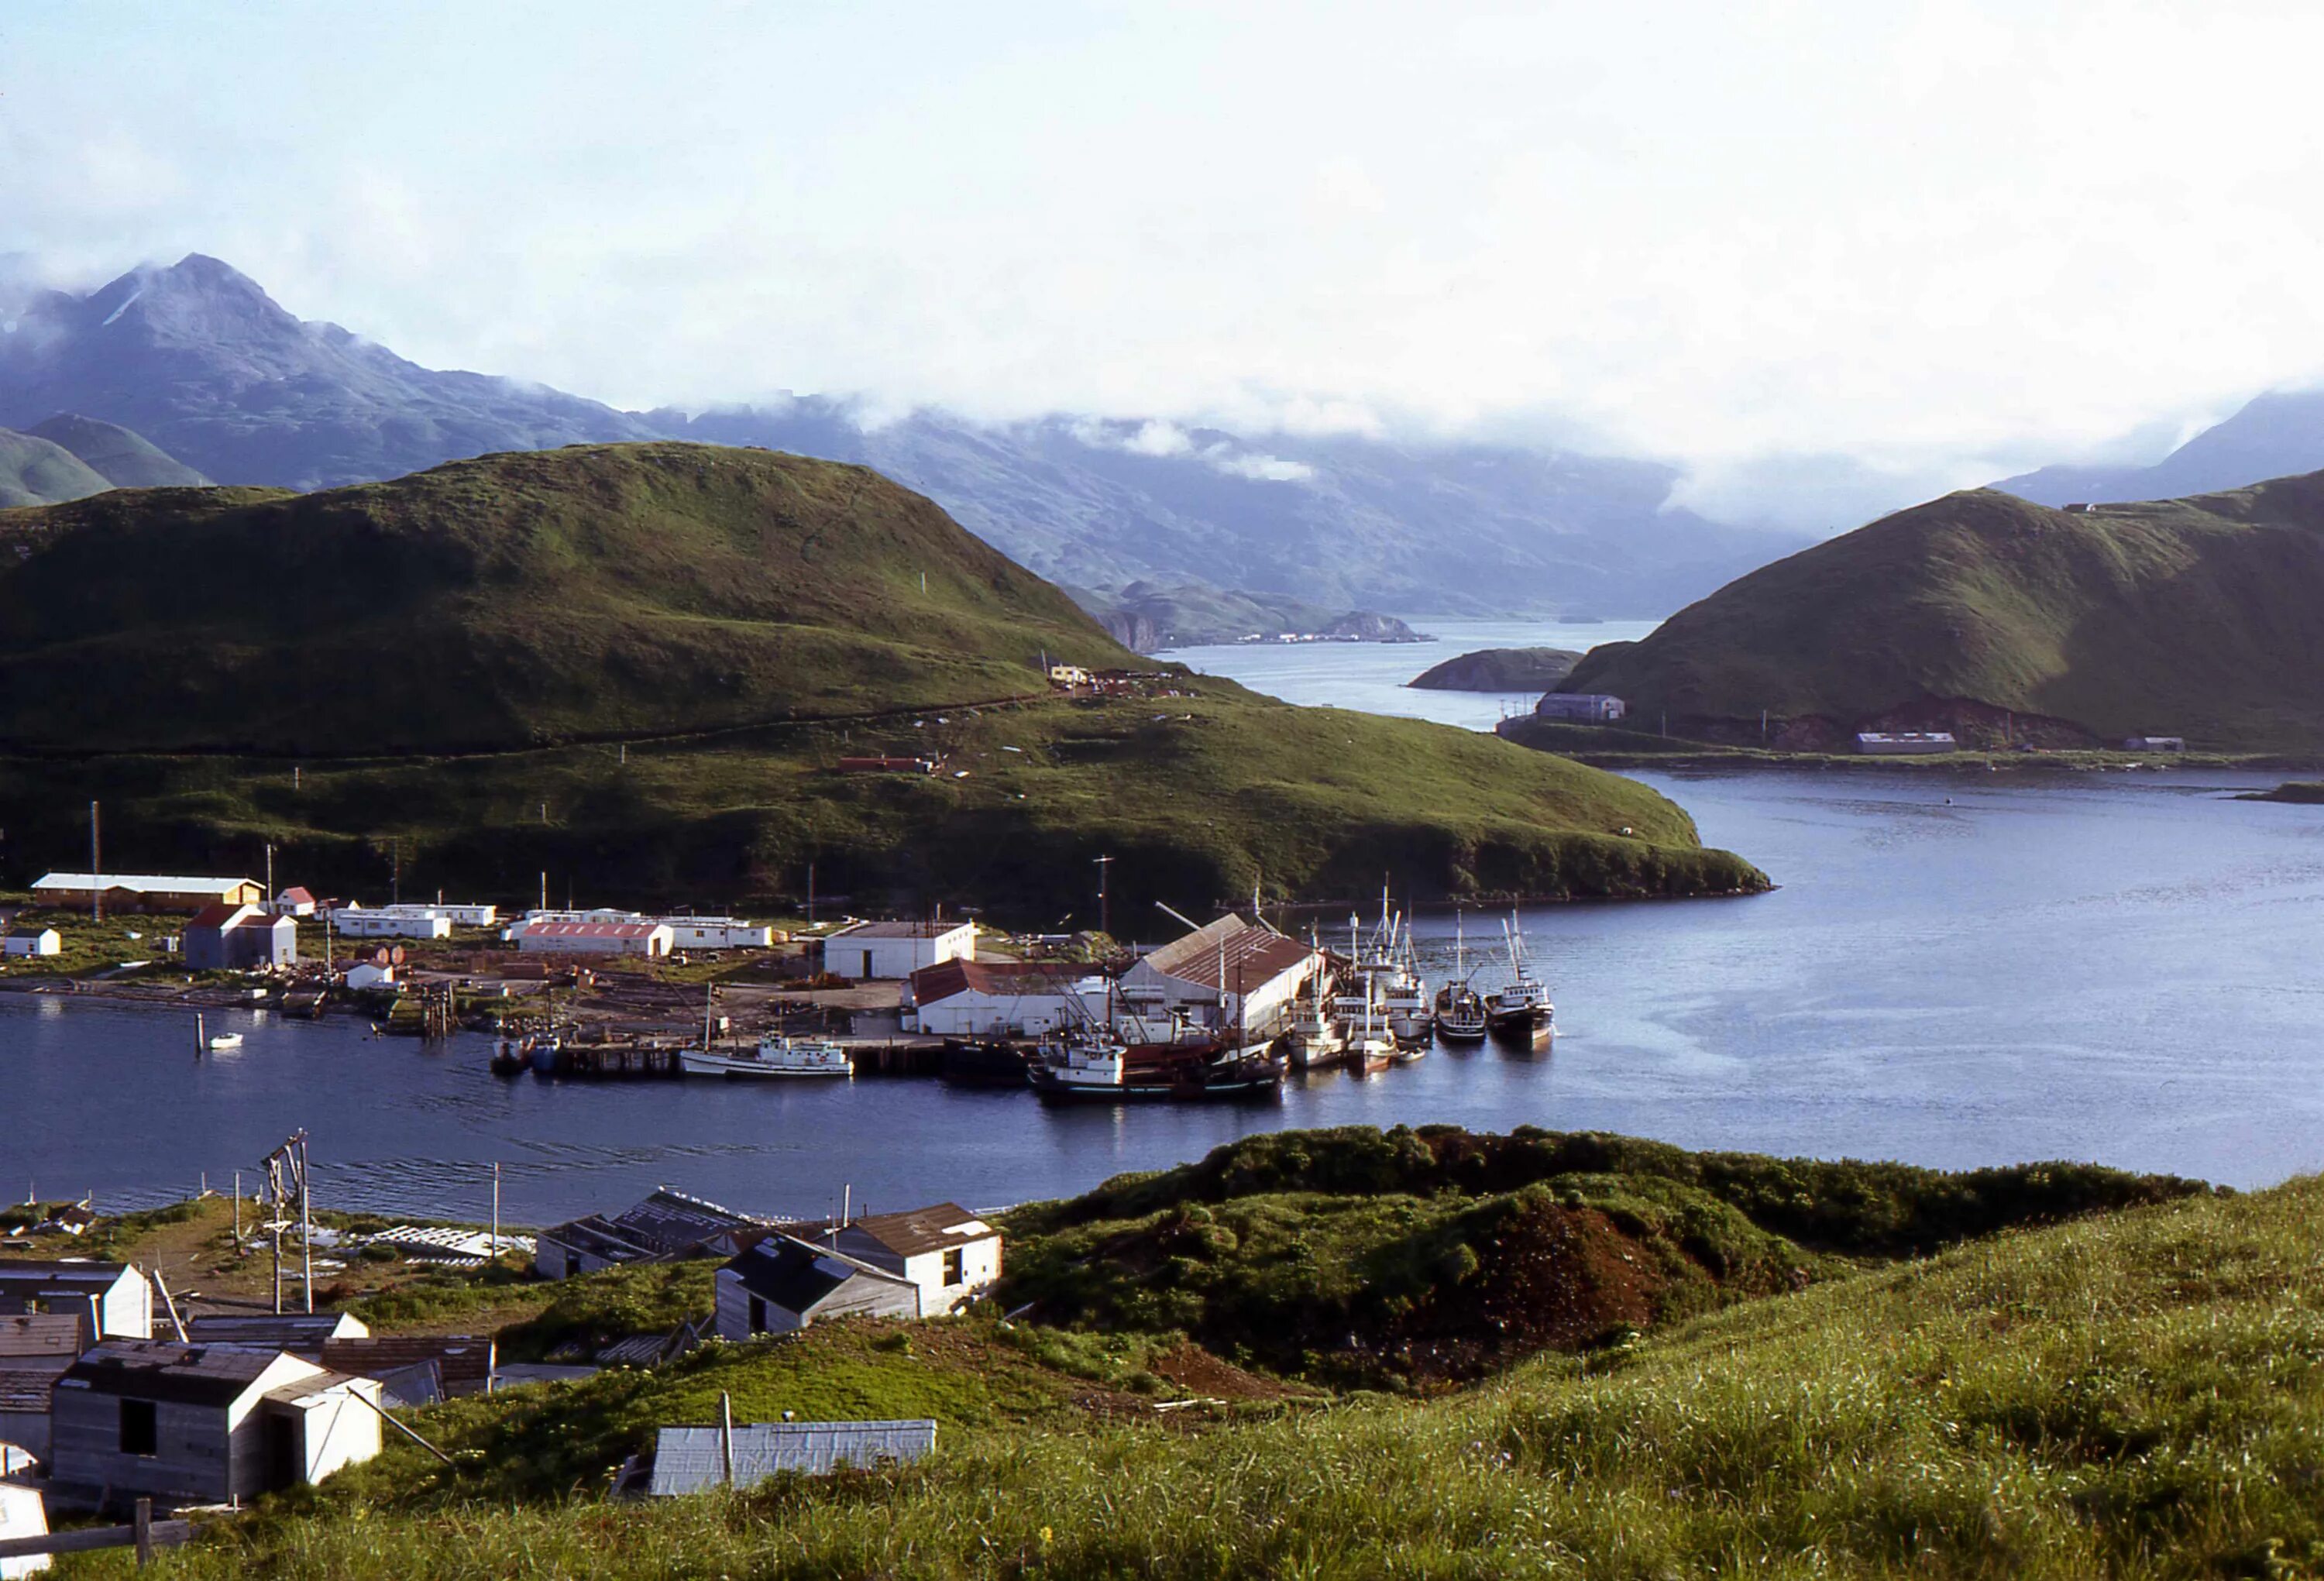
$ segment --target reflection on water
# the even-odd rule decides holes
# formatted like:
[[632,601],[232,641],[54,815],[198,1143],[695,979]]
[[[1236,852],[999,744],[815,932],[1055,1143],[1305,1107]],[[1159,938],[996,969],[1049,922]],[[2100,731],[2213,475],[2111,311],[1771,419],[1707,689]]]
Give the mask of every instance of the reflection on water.
[[[2051,779],[1880,770],[1652,779],[1692,810],[1707,840],[1748,853],[1784,887],[1751,899],[1536,908],[1521,919],[1535,961],[1555,991],[1560,1033],[1554,1052],[1447,1049],[1367,1079],[1329,1071],[1295,1079],[1278,1100],[1230,1106],[1047,1109],[1026,1095],[876,1078],[839,1084],[584,1084],[491,1078],[477,1037],[435,1054],[349,1026],[211,1012],[211,1027],[246,1034],[237,1056],[193,1060],[189,1016],[0,994],[0,1188],[98,1193],[114,1207],[174,1197],[254,1163],[292,1127],[309,1128],[325,1200],[398,1212],[481,1216],[497,1159],[512,1217],[543,1223],[671,1184],[742,1208],[818,1214],[848,1186],[875,1207],[949,1197],[980,1208],[1073,1191],[1125,1170],[1163,1167],[1258,1127],[1444,1121],[1499,1131],[1521,1124],[1628,1132],[1691,1145],[1967,1165],[2034,1158],[2085,1158],[2257,1185],[2324,1164],[2324,991],[2312,965],[2324,934],[2324,809],[2233,802],[2223,789],[2259,781],[2203,773]],[[1433,970],[1450,969],[1453,919],[1432,913],[1418,926]],[[1472,951],[1498,937],[1495,915],[1471,914]]]

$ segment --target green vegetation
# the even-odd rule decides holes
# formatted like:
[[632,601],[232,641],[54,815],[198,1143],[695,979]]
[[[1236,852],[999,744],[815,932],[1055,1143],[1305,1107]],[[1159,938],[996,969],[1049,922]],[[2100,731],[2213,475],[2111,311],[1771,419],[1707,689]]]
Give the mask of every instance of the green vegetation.
[[1480,1135],[1442,1126],[1384,1133],[1366,1127],[1259,1135],[1216,1150],[1201,1163],[1155,1175],[1124,1177],[1077,1200],[1020,1209],[1001,1301],[1045,1322],[1159,1334],[1182,1330],[1222,1355],[1320,1383],[1406,1387],[1475,1379],[1542,1348],[1581,1349],[1618,1342],[1637,1330],[1852,1270],[1855,1260],[1905,1257],[2009,1227],[2197,1193],[2199,1182],[2054,1163],[1952,1174],[1904,1166],[1700,1153],[1600,1134]]
[[2272,791],[2249,795],[2239,799],[2303,804],[2324,804],[2324,782],[2285,782]]
[[32,507],[72,501],[100,492],[111,486],[105,478],[60,445],[31,434],[0,428],[0,509]]
[[1540,692],[1554,688],[1584,656],[1581,652],[1550,648],[1481,649],[1438,663],[1406,684],[1420,689],[1505,693]]
[[[1022,1328],[923,1324],[902,1340],[876,1326],[835,1329],[807,1345],[714,1350],[669,1375],[612,1374],[581,1389],[533,1391],[438,1408],[415,1420],[466,1456],[452,1473],[404,1445],[313,1494],[276,1501],[163,1561],[162,1575],[418,1581],[489,1575],[1243,1577],[1760,1576],[2297,1578],[2324,1573],[2324,1273],[2316,1237],[2324,1183],[2311,1179],[2246,1197],[2203,1195],[2006,1234],[1723,1310],[1597,1353],[1545,1357],[1450,1399],[1259,1406],[1188,1433],[1146,1414],[1081,1407],[1063,1376],[1003,1347]],[[946,1424],[936,1457],[920,1466],[640,1507],[595,1503],[606,1473],[653,1425],[715,1420],[718,1391],[734,1393],[738,1416],[933,1414]]]
[[64,448],[100,477],[106,485],[119,488],[184,487],[206,486],[209,481],[196,470],[179,462],[139,435],[118,425],[62,412],[32,427],[27,433]]
[[[0,557],[0,735],[21,749],[0,762],[0,804],[16,852],[79,849],[81,809],[97,798],[147,868],[254,867],[267,842],[308,885],[375,892],[397,860],[406,887],[530,896],[541,873],[630,901],[795,903],[815,862],[823,891],[863,905],[982,903],[1042,924],[1088,907],[1090,860],[1114,853],[1120,904],[1204,905],[1265,881],[1279,897],[1336,898],[1374,891],[1384,872],[1413,897],[1737,893],[1766,885],[1747,862],[1702,848],[1684,813],[1636,784],[1447,727],[1278,704],[1226,683],[1162,674],[1099,699],[1054,696],[1035,662],[1135,663],[1057,591],[998,556],[924,501],[862,469],[765,453],[647,444],[483,457],[389,483],[300,496],[255,490],[149,490],[0,517],[30,558]],[[945,756],[941,776],[842,774],[841,757]]]
[[1594,648],[1563,687],[1625,696],[1637,719],[1666,713],[1674,732],[1757,745],[1765,709],[1777,746],[1821,749],[1864,728],[1950,728],[1968,744],[2112,745],[2134,734],[2171,733],[2209,749],[2311,751],[2324,743],[2324,657],[2310,612],[2324,600],[2324,473],[2182,501],[2061,512],[1987,490],[1958,493],[1893,516],[1748,574],[1674,616],[1645,641]]
[[660,443],[489,455],[399,480],[300,496],[251,491],[134,491],[52,508],[13,527],[36,551],[0,579],[0,739],[23,746],[85,751],[253,749],[274,755],[510,748],[562,740],[686,733],[787,719],[1004,697],[1046,689],[1036,664],[1043,649],[1086,665],[1130,660],[1059,593],[957,528],[932,504],[864,469],[764,453]]
[[[872,725],[796,727],[688,740],[438,758],[307,763],[295,784],[289,765],[220,756],[0,759],[0,795],[15,850],[72,850],[89,797],[103,799],[109,827],[136,831],[141,861],[251,869],[272,841],[280,870],[343,892],[379,893],[395,852],[407,892],[444,888],[512,899],[580,875],[579,896],[796,905],[812,860],[823,895],[853,895],[855,905],[982,903],[1028,924],[1094,924],[1089,861],[1111,852],[1118,917],[1149,915],[1154,898],[1184,907],[1248,894],[1257,878],[1277,897],[1332,898],[1375,893],[1384,873],[1410,896],[1725,894],[1763,888],[1766,879],[1738,857],[1702,848],[1684,812],[1637,783],[1448,726],[1278,704],[1220,681],[1177,681],[1142,696],[938,711]],[[939,777],[839,774],[842,754],[941,750],[949,766]]]

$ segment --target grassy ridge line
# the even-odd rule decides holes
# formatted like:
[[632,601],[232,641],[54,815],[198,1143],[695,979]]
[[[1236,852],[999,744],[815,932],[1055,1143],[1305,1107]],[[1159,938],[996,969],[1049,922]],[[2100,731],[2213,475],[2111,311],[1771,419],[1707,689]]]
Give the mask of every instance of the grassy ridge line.
[[[603,748],[305,768],[298,785],[280,763],[131,755],[82,762],[0,758],[0,799],[16,850],[78,849],[87,799],[103,799],[110,825],[137,830],[142,861],[249,867],[272,842],[281,868],[355,894],[383,887],[391,836],[415,892],[444,887],[513,899],[536,893],[540,871],[641,902],[761,904],[799,895],[811,859],[823,893],[855,895],[859,905],[982,904],[1045,928],[1069,912],[1093,922],[1087,862],[1113,853],[1118,917],[1242,896],[1259,879],[1275,898],[1342,899],[1376,894],[1383,875],[1411,897],[1737,893],[1767,883],[1740,858],[1703,849],[1685,812],[1644,786],[1469,731],[1333,710],[1293,709],[1220,681],[1179,681],[1180,697],[1045,702],[993,711],[925,711],[925,727],[800,727],[621,754]],[[969,778],[844,776],[828,770],[842,753],[945,751]]]
[[2193,1200],[2026,1232],[1714,1315],[1609,1356],[1544,1361],[1476,1393],[1431,1404],[1372,1402],[1188,1436],[1107,1425],[951,1433],[924,1467],[646,1507],[439,1502],[409,1492],[429,1475],[417,1452],[393,1449],[370,1478],[284,1503],[172,1558],[176,1575],[410,1578],[527,1574],[616,1578],[694,1575],[1311,1576],[2004,1576],[2077,1581],[2091,1576],[2310,1576],[2324,1564],[2324,1503],[2313,1495],[2324,1449],[2324,1257],[2314,1235],[2324,1190],[2312,1178],[2245,1198]]
[[1677,614],[1645,640],[1593,649],[1562,686],[1624,695],[1638,718],[1666,713],[1687,734],[1756,742],[1762,709],[1812,745],[1826,745],[1903,708],[2004,712],[2061,722],[2103,742],[2149,732],[2184,735],[2199,747],[2236,750],[2310,750],[2324,744],[2324,640],[2310,615],[2324,596],[2324,479],[2282,479],[2229,493],[2068,514],[1991,491],[1964,492],[1898,513],[1753,573]]
[[761,452],[656,443],[482,456],[392,482],[294,496],[234,491],[127,491],[33,514],[8,529],[40,547],[0,579],[0,737],[25,746],[114,749],[248,747],[321,756],[475,749],[726,727],[793,712],[853,712],[868,699],[904,707],[1019,693],[1037,684],[1039,654],[1104,666],[1136,663],[1061,593],[962,530],[930,502],[864,469]]

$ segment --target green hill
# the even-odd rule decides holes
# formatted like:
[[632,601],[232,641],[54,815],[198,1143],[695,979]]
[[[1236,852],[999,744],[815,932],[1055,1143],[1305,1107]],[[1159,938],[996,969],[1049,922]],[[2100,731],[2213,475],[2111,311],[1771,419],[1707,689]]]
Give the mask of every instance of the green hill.
[[75,414],[61,413],[35,425],[26,432],[67,449],[113,487],[128,488],[204,486],[211,481],[125,427]]
[[100,492],[114,485],[64,446],[34,435],[0,428],[0,509],[29,507],[72,501]]
[[486,749],[579,738],[702,731],[790,718],[1004,697],[1042,689],[1041,652],[1093,666],[1134,663],[1061,593],[960,529],[934,505],[863,469],[759,452],[655,443],[483,456],[393,482],[300,496],[232,491],[103,496],[1,527],[44,545],[0,581],[0,740],[18,747],[159,750],[238,748],[286,755]]
[[1422,673],[1406,685],[1419,689],[1507,693],[1551,690],[1563,680],[1583,656],[1581,652],[1550,648],[1480,649],[1441,662]]
[[[1110,854],[1120,916],[1250,894],[1334,900],[1375,891],[1383,873],[1416,900],[1455,896],[1671,895],[1756,891],[1767,881],[1743,860],[1702,848],[1686,813],[1645,786],[1468,731],[1274,703],[1225,682],[1157,671],[1105,696],[1053,694],[1038,659],[1145,667],[1055,589],[973,538],[927,501],[860,468],[761,452],[656,443],[484,457],[389,483],[300,496],[263,490],[147,490],[0,516],[0,537],[32,552],[0,556],[0,816],[24,863],[77,848],[90,798],[151,871],[253,866],[269,845],[309,883],[364,894],[401,880],[512,899],[535,893],[540,873],[630,903],[796,901],[814,863],[822,892],[873,905],[985,905],[1032,924],[1092,912],[1091,862]],[[870,754],[946,759],[936,776],[845,773],[839,760]]]
[[[2324,1566],[2324,1503],[2316,1497],[2324,1421],[2324,1288],[2313,1234],[2324,1193],[2313,1177],[2248,1196],[2203,1194],[1969,1240],[1932,1255],[1869,1264],[1579,1354],[1539,1357],[1478,1387],[1434,1400],[1263,1393],[1148,1337],[1076,1335],[984,1315],[944,1323],[820,1325],[798,1341],[713,1346],[669,1369],[450,1402],[409,1419],[456,1460],[446,1467],[399,1439],[373,1465],[213,1524],[171,1574],[412,1580],[485,1575],[1029,1576],[1696,1576],[2311,1577]],[[723,1393],[743,1420],[934,1416],[937,1449],[922,1465],[785,1481],[747,1493],[625,1504],[603,1499],[610,1471],[660,1425],[715,1423]],[[1803,1173],[1761,1159],[1776,1201],[1805,1212],[1866,1185],[1876,1221],[1902,1177],[1853,1181],[1843,1164]],[[1936,1177],[1918,1200],[1986,1213],[1972,1177]],[[2039,1167],[2008,1172],[2017,1189],[2051,1190]]]
[[1635,720],[1667,716],[1673,733],[1757,743],[1765,709],[1776,744],[1826,748],[1865,728],[1952,728],[1967,743],[2097,744],[2145,733],[2185,736],[2196,749],[2309,750],[2324,741],[2324,473],[2181,501],[2058,511],[1989,490],[1958,493],[1894,515],[1749,574],[1677,614],[1644,641],[1593,649],[1560,688],[1624,696]]

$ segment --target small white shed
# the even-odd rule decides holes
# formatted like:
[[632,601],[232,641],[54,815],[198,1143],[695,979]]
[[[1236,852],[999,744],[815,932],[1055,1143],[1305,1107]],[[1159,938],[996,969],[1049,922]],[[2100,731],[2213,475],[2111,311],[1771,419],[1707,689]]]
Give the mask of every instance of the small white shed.
[[903,980],[919,970],[948,961],[974,961],[976,924],[972,922],[875,921],[855,924],[829,936],[825,942],[825,970],[857,979]]
[[61,936],[56,928],[26,924],[13,929],[0,944],[6,957],[53,957],[61,953]]

